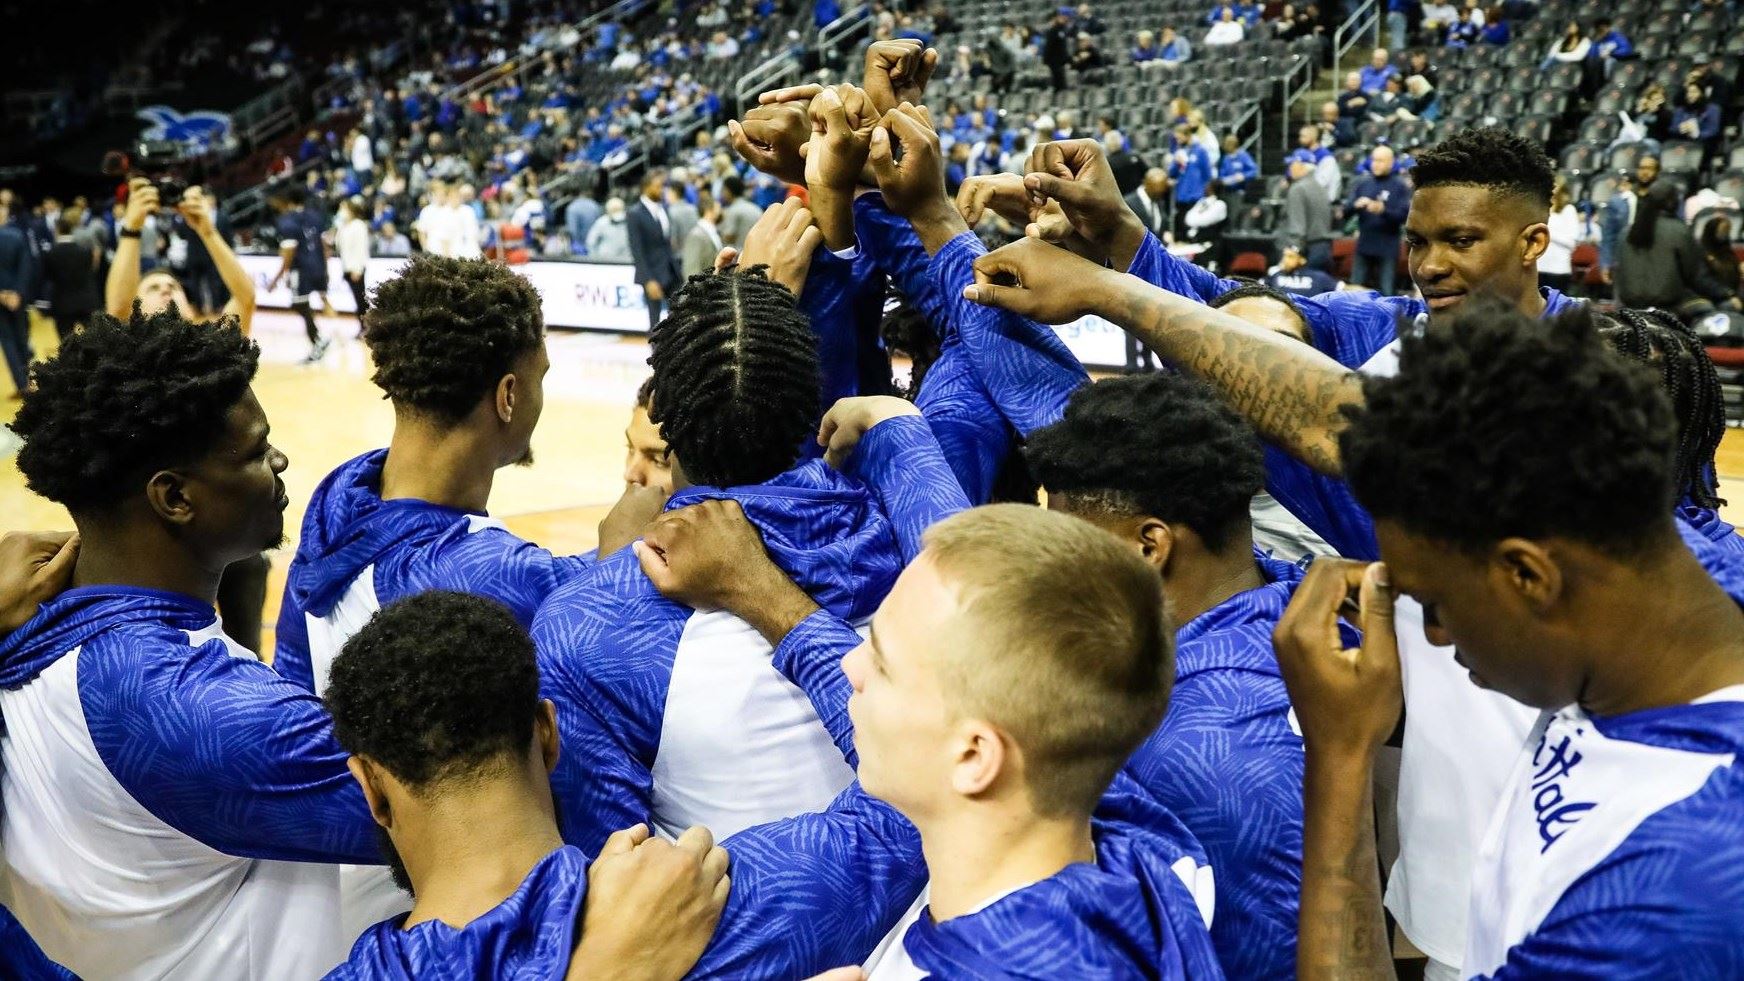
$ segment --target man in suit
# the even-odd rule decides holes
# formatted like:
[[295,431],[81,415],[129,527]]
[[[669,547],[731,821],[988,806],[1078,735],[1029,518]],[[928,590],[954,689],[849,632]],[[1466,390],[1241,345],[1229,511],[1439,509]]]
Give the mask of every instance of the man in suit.
[[27,301],[30,290],[33,267],[31,246],[26,234],[11,222],[10,203],[0,203],[0,355],[3,355],[15,386],[14,399],[21,397],[28,384],[28,367],[32,355],[29,343],[29,317]]
[[1123,196],[1137,193],[1148,167],[1143,158],[1130,151],[1129,142],[1119,131],[1112,129],[1102,135],[1103,143],[1108,152],[1108,162]]
[[682,272],[678,257],[671,243],[671,221],[662,197],[667,177],[664,171],[650,170],[643,179],[638,200],[627,209],[628,235],[636,279],[644,289],[650,332],[659,323],[667,296],[682,284]]
[[686,241],[699,219],[699,209],[693,205],[687,193],[688,173],[684,168],[675,168],[670,174],[664,197],[666,203],[670,229],[669,238],[675,250],[681,252]]
[[691,276],[706,272],[712,268],[723,244],[718,228],[722,213],[720,205],[706,194],[699,196],[697,207],[700,213],[698,220],[685,239],[682,246],[682,272],[687,282]]

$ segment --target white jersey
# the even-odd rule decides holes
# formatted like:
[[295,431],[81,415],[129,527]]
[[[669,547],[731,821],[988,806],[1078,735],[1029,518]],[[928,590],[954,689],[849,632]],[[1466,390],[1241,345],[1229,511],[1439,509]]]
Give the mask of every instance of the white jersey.
[[[246,650],[228,640],[206,606],[200,626],[88,632],[79,645],[56,653],[45,636],[29,681],[0,691],[3,735],[0,897],[48,957],[86,978],[196,978],[313,979],[339,963],[350,940],[339,932],[337,866],[317,861],[323,830],[311,830],[300,843],[279,835],[300,820],[334,828],[333,852],[364,856],[372,846],[360,791],[340,785],[345,763],[314,700],[301,697]],[[99,608],[129,601],[125,590],[102,596],[103,587],[70,591],[61,602]],[[177,626],[201,620],[200,607],[189,599]],[[7,659],[27,647],[7,637]]]

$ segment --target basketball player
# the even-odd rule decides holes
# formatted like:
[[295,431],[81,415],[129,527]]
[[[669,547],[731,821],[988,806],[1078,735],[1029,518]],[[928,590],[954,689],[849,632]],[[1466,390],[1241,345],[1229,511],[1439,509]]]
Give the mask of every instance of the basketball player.
[[[1447,329],[1405,340],[1397,379],[1371,379],[1339,445],[1353,488],[1376,519],[1385,565],[1330,564],[1313,570],[1279,628],[1279,659],[1301,719],[1307,747],[1306,830],[1300,964],[1303,975],[1389,973],[1368,798],[1373,752],[1397,722],[1400,663],[1389,624],[1395,593],[1421,603],[1432,642],[1452,645],[1474,681],[1543,712],[1522,750],[1477,855],[1462,972],[1470,977],[1735,976],[1744,971],[1744,836],[1735,818],[1744,796],[1744,563],[1668,517],[1677,496],[1673,412],[1649,372],[1611,353],[1589,316],[1578,314],[1541,321],[1491,304],[1455,314]],[[1327,630],[1359,579],[1366,643],[1341,654]]]
[[1102,380],[1075,393],[1059,422],[1032,433],[1024,452],[1031,471],[1047,491],[1049,507],[1087,520],[1123,541],[1154,570],[1177,627],[1175,681],[1168,714],[1126,765],[1127,772],[1198,837],[1217,872],[1218,904],[1212,934],[1225,973],[1238,978],[1279,978],[1293,975],[1302,853],[1302,741],[1289,720],[1290,705],[1272,648],[1272,632],[1303,575],[1300,567],[1257,551],[1248,507],[1263,478],[1262,449],[1252,431],[1207,385],[1170,373],[1150,373]]
[[339,962],[345,948],[337,917],[338,861],[376,862],[368,807],[348,776],[321,704],[226,638],[212,608],[223,568],[282,540],[286,458],[269,441],[267,420],[250,389],[258,354],[234,324],[193,325],[173,307],[123,323],[104,316],[64,342],[58,357],[42,363],[13,427],[24,441],[17,462],[32,490],[67,506],[81,535],[73,586],[0,643],[0,707],[6,720],[1,788],[7,904],[49,957],[86,977],[311,977]]
[[678,978],[808,977],[823,967],[865,957],[918,892],[924,879],[919,840],[908,821],[853,786],[829,810],[751,829],[714,848],[708,832],[695,827],[670,845],[641,827],[612,835],[595,861],[561,839],[548,774],[559,753],[555,707],[538,697],[539,678],[531,639],[505,608],[479,597],[436,590],[396,602],[376,613],[337,657],[326,699],[355,774],[382,825],[391,862],[418,900],[410,912],[365,931],[338,977],[597,977]]
[[276,227],[280,242],[281,266],[268,285],[269,290],[275,289],[289,276],[293,310],[302,318],[311,349],[305,363],[318,363],[329,348],[329,341],[321,336],[313,314],[312,301],[317,294],[327,301],[329,247],[324,237],[326,226],[325,217],[307,207],[307,192],[302,186],[292,186],[272,201],[278,216]]
[[1211,894],[1203,854],[1175,819],[1116,773],[1163,716],[1173,675],[1172,646],[1155,571],[1111,537],[1086,523],[1025,505],[994,505],[963,512],[929,529],[921,555],[906,568],[875,618],[867,641],[820,609],[758,554],[763,547],[732,503],[721,501],[670,512],[657,522],[640,552],[649,575],[668,594],[707,604],[726,602],[776,644],[776,664],[807,690],[866,789],[916,823],[931,883],[867,966],[873,981],[935,977],[1221,977],[1206,928]]
[[[160,267],[140,276],[140,234],[147,217],[159,212],[158,190],[148,179],[137,177],[130,180],[128,200],[117,233],[117,244],[105,284],[106,306],[111,316],[126,320],[135,302],[148,317],[172,306],[185,319],[199,319],[199,313],[186,294],[183,284],[168,267]],[[243,335],[250,335],[255,305],[255,284],[214,224],[211,199],[198,186],[186,189],[176,209],[205,246],[230,296],[220,313],[220,318],[234,318]],[[265,554],[248,557],[233,564],[221,578],[218,599],[228,635],[251,651],[260,651],[262,612],[270,563]]]

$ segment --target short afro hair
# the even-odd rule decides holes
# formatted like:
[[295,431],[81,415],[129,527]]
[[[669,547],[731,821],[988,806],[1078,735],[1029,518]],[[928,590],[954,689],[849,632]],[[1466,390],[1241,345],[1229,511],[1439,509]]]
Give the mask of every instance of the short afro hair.
[[820,373],[816,338],[791,289],[767,278],[760,266],[744,271],[699,274],[690,278],[650,337],[653,386],[650,416],[688,479],[697,484],[724,487],[762,483],[791,468],[799,458],[800,442],[815,432],[820,412]]
[[1106,379],[1077,390],[1068,402],[1061,420],[1031,434],[1024,452],[1028,465],[1050,495],[1062,495],[1070,511],[1086,507],[1129,516],[1146,515],[1191,529],[1214,552],[1227,546],[1249,522],[1250,501],[1264,485],[1263,449],[1253,429],[1205,383],[1170,373],[1160,372]]
[[1409,176],[1417,190],[1438,186],[1481,186],[1502,194],[1522,197],[1548,214],[1555,181],[1554,168],[1542,144],[1503,128],[1494,126],[1463,130],[1417,154]]
[[451,424],[459,422],[490,394],[518,359],[541,346],[545,332],[540,298],[533,286],[506,266],[480,259],[461,259],[424,255],[414,258],[399,275],[377,287],[361,333],[376,366],[372,380],[397,407],[409,408]]
[[1615,352],[1601,336],[1592,313],[1584,305],[1553,318],[1535,319],[1491,298],[1473,299],[1449,323],[1403,339],[1399,375],[1364,379],[1365,405],[1345,408],[1351,424],[1339,435],[1345,473],[1355,495],[1375,518],[1395,521],[1411,532],[1475,552],[1509,536],[1572,539],[1624,553],[1641,546],[1670,521],[1675,495],[1676,419],[1653,371]]
[[31,490],[63,505],[75,515],[108,513],[141,489],[151,473],[193,463],[212,451],[226,432],[228,411],[247,395],[258,366],[258,346],[243,334],[234,318],[214,323],[193,323],[171,307],[145,318],[136,302],[126,322],[98,313],[84,329],[66,337],[57,356],[33,366],[32,385],[10,427],[23,441],[16,462]]
[[539,675],[531,637],[502,604],[476,595],[432,590],[384,606],[345,645],[333,663],[324,701],[333,718],[336,738],[347,753],[370,758],[417,791],[437,781],[485,775],[525,752],[532,738],[539,709]]

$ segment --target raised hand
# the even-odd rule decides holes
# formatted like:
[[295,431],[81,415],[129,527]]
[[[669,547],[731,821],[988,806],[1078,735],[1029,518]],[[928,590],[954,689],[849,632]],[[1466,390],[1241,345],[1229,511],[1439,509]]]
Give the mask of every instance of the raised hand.
[[877,112],[882,116],[904,102],[919,105],[938,62],[938,52],[931,48],[924,48],[919,41],[908,39],[877,41],[867,49],[862,87],[870,97]]
[[1094,311],[1098,300],[1110,294],[1107,277],[1124,275],[1055,245],[1027,237],[977,258],[974,263],[975,283],[965,288],[963,296],[974,302],[1005,309],[1039,322],[1054,324],[1068,323]]
[[[1400,665],[1394,623],[1394,600],[1384,564],[1322,558],[1311,566],[1274,631],[1275,654],[1309,752],[1319,750],[1348,757],[1369,755],[1395,731],[1403,708]],[[1349,609],[1351,600],[1356,599],[1363,639],[1360,648],[1345,649],[1338,627],[1340,613]]]
[[723,609],[748,622],[773,645],[819,607],[770,559],[757,529],[747,520],[737,501],[714,499],[679,508],[661,515],[633,547],[644,572],[661,595],[697,609]]
[[[941,206],[953,211],[945,194],[944,164],[938,136],[927,108],[904,103],[884,115],[872,135],[868,160],[886,204],[893,213],[912,220],[918,215]],[[901,149],[901,160],[896,158],[897,144]]]
[[1041,143],[1031,152],[1024,181],[1031,203],[1032,228],[1026,229],[1026,234],[1058,242],[1065,237],[1057,223],[1041,222],[1048,201],[1058,202],[1071,229],[1118,269],[1127,269],[1143,241],[1145,232],[1142,222],[1125,202],[1100,144],[1093,140],[1082,139]]
[[805,179],[808,187],[814,190],[820,187],[851,191],[864,168],[873,132],[879,117],[866,93],[858,87],[844,84],[821,90],[809,103],[811,134],[805,158]]
[[746,269],[761,265],[767,267],[768,278],[788,287],[796,296],[802,292],[814,252],[823,239],[810,211],[796,198],[789,198],[765,211],[746,236],[744,247],[739,256],[739,267]]
[[770,90],[760,93],[758,99],[759,104],[766,105],[788,102],[808,102],[825,88],[820,83],[809,83],[803,85],[793,86]]
[[191,186],[185,190],[178,206],[178,210],[191,229],[198,235],[203,237],[212,232],[214,228],[211,203],[200,186]]
[[805,179],[804,148],[810,139],[811,129],[807,103],[790,101],[754,107],[746,113],[742,120],[728,120],[729,140],[738,155],[760,171],[790,184],[803,184]]

